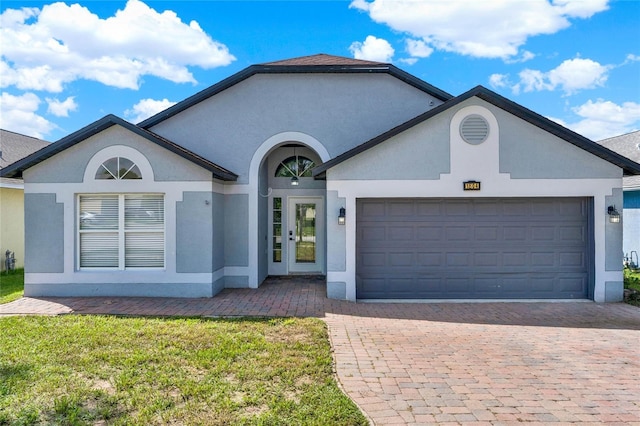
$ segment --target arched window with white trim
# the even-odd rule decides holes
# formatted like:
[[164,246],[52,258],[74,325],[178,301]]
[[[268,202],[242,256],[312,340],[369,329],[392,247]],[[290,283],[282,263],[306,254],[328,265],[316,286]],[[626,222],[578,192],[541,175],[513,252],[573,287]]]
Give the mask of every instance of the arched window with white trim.
[[312,177],[312,170],[315,165],[314,161],[304,156],[294,155],[283,160],[278,166],[275,173],[275,177],[294,177],[298,178],[303,177]]
[[[103,181],[98,193],[89,192],[77,194],[78,217],[77,221],[78,245],[78,265],[80,269],[107,269],[124,270],[138,268],[149,268],[156,269],[165,267],[165,197],[164,193],[131,192],[131,184],[117,181],[136,180],[143,180],[144,176],[139,166],[127,156],[121,156],[111,147],[97,154],[89,165],[95,172],[86,170],[94,176],[95,181]],[[143,166],[148,167],[143,156],[138,152],[127,147],[124,154],[131,154],[143,162]]]
[[100,180],[105,179],[123,180],[121,179],[142,179],[142,176],[139,167],[132,161],[124,157],[113,157],[103,162],[100,166],[95,175],[95,178]]

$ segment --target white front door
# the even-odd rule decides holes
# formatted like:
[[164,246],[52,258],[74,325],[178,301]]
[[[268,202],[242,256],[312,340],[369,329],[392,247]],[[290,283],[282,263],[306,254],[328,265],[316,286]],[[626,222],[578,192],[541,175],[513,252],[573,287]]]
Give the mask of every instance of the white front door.
[[290,273],[322,273],[324,258],[324,205],[322,197],[288,197],[288,204],[287,227],[286,235],[288,247],[288,269]]

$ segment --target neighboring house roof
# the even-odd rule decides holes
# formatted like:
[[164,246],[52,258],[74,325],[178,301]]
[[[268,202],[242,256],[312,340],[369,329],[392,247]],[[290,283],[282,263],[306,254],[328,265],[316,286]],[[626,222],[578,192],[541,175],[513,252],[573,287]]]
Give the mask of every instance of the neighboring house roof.
[[[605,147],[638,163],[640,163],[640,131],[633,132],[606,139],[599,141],[598,143]],[[640,188],[640,176],[631,176],[623,178],[623,186],[626,188]]]
[[473,97],[477,97],[526,121],[566,141],[622,168],[624,175],[640,175],[640,164],[639,164],[564,127],[520,105],[513,102],[482,86],[476,87],[457,97],[453,98],[434,108],[370,140],[314,168],[313,173],[314,177],[320,178],[324,177],[326,170],[351,158],[377,145],[458,104]]
[[49,145],[49,142],[33,137],[2,129],[0,129],[0,168],[3,168]]
[[16,162],[4,169],[0,170],[0,176],[15,177],[21,177],[23,171],[92,136],[114,125],[119,125],[136,134],[212,172],[214,177],[226,181],[234,181],[238,179],[236,174],[186,149],[179,145],[148,130],[143,129],[124,120],[114,115],[107,115],[101,119],[77,131],[70,135],[23,159]]
[[323,54],[319,54],[268,63],[253,65],[186,99],[159,113],[139,123],[138,126],[146,129],[150,128],[167,119],[239,83],[256,74],[316,73],[363,73],[367,74],[384,73],[391,75],[420,90],[440,100],[445,101],[451,99],[451,95],[400,69],[391,64],[360,60]]
[[[49,145],[49,142],[33,137],[2,129],[0,129],[0,170],[17,161],[22,159],[35,152]],[[0,180],[0,186],[6,188],[19,189],[23,189],[23,182],[21,179],[7,178],[2,177]]]

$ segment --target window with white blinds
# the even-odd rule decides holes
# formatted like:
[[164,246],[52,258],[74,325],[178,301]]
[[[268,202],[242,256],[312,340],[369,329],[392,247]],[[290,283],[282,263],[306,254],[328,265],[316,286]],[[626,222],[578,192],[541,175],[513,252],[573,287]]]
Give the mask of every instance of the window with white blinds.
[[163,268],[165,255],[164,212],[164,196],[160,194],[94,194],[79,196],[79,268],[110,268],[117,269],[140,268]]

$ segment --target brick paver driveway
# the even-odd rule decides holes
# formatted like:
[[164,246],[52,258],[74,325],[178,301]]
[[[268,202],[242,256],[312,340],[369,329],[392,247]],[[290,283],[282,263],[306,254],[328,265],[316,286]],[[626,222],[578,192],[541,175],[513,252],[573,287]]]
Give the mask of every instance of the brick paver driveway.
[[23,299],[0,307],[0,314],[30,314],[92,313],[136,315],[244,316],[316,316],[326,321],[335,355],[337,375],[344,390],[376,424],[532,424],[640,424],[640,309],[622,304],[597,304],[589,302],[561,303],[357,304],[326,299],[324,283],[295,279],[265,283],[259,290],[226,290],[212,299],[78,298]]
[[326,320],[329,325],[340,380],[344,389],[377,424],[514,424],[525,422],[544,424],[640,424],[640,309],[623,304],[567,303],[476,303],[478,304],[358,305],[353,314],[327,314]]

